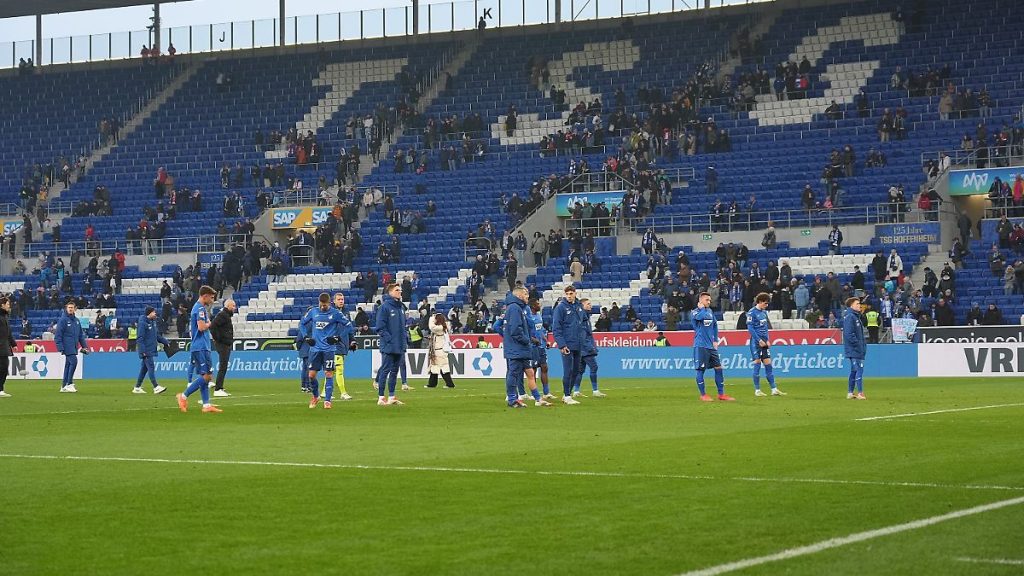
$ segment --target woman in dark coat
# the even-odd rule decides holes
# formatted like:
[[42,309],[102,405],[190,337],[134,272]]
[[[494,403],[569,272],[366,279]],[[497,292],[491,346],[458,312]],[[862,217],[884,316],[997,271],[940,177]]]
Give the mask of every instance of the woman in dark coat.
[[2,295],[0,298],[0,398],[10,397],[10,394],[4,391],[4,388],[9,371],[9,367],[10,358],[13,354],[16,347],[16,342],[12,335],[9,323],[9,315],[11,308],[11,303],[8,296]]

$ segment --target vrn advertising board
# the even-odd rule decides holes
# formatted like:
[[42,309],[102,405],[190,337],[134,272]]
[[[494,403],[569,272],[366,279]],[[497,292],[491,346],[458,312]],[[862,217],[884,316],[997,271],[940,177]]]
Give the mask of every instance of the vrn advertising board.
[[305,207],[303,208],[283,208],[273,209],[272,229],[278,229],[315,228],[327,221],[332,209],[331,207]]
[[992,184],[997,177],[1004,182],[1010,182],[1011,189],[1016,176],[1024,173],[1024,167],[1010,167],[1008,168],[997,168],[954,170],[949,173],[949,193],[953,196],[961,196],[987,194]]

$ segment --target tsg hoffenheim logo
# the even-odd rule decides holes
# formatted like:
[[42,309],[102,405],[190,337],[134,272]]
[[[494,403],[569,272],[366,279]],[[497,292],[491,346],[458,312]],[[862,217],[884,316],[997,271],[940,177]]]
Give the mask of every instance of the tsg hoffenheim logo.
[[474,369],[478,371],[484,376],[489,376],[493,371],[492,362],[493,358],[491,352],[485,352],[473,360],[472,365]]
[[45,378],[48,373],[48,360],[47,356],[42,356],[36,360],[32,363],[32,367],[33,371],[37,373],[40,378]]

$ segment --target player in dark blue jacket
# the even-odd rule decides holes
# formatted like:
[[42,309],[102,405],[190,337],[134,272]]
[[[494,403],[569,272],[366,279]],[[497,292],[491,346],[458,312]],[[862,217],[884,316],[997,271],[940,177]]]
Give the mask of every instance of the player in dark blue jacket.
[[136,394],[145,394],[142,384],[147,373],[155,394],[161,394],[167,389],[157,384],[154,360],[157,354],[157,344],[169,345],[168,340],[160,334],[157,324],[157,313],[155,307],[147,307],[143,316],[138,319],[137,344],[137,349],[141,362],[140,372],[132,392]]
[[55,332],[55,342],[58,352],[65,357],[65,364],[60,392],[69,393],[77,392],[74,382],[74,375],[78,362],[79,346],[83,354],[88,354],[90,351],[78,318],[76,317],[77,305],[70,301],[65,307],[65,312],[58,320]]
[[696,369],[696,379],[701,401],[709,402],[714,400],[706,393],[704,375],[706,369],[710,368],[714,369],[715,379],[719,400],[726,401],[735,401],[733,397],[725,394],[723,369],[718,351],[718,331],[717,320],[710,308],[711,300],[710,293],[702,292],[698,298],[698,308],[692,319],[695,332],[694,347],[694,361]]
[[[301,374],[301,392],[310,393],[312,388],[310,384],[308,365],[309,352],[310,348],[306,340],[309,335],[300,319],[297,329],[297,334],[295,340],[295,347],[299,354],[301,361],[300,376]],[[314,308],[310,306],[307,310],[307,314]]]
[[583,331],[581,346],[581,360],[582,364],[574,382],[573,397],[582,396],[580,389],[584,372],[589,368],[593,397],[606,397],[604,393],[600,391],[597,377],[598,367],[596,359],[598,352],[594,339],[591,321],[591,302],[586,297],[580,300],[581,306],[581,327]]
[[[507,406],[515,408],[526,407],[525,403],[520,397],[519,390],[522,386],[525,373],[529,367],[533,357],[532,349],[531,332],[526,310],[526,303],[529,295],[525,288],[517,287],[506,297],[504,321],[502,327],[504,355],[507,363],[506,384]],[[534,384],[531,392],[539,406],[542,399]]]
[[381,359],[381,365],[377,374],[378,405],[402,405],[395,395],[396,381],[407,350],[408,342],[408,334],[405,328],[405,307],[401,301],[401,286],[395,283],[389,283],[380,306],[377,311],[374,329],[379,338],[379,348]]
[[863,384],[864,362],[866,355],[866,345],[861,314],[861,301],[857,298],[849,298],[845,303],[847,307],[842,318],[844,354],[850,363],[850,368],[847,399],[867,399],[863,393]]
[[320,399],[319,388],[315,379],[318,372],[323,371],[325,375],[324,398],[324,409],[331,409],[334,384],[335,362],[335,355],[340,339],[338,335],[343,322],[347,320],[339,311],[331,306],[331,296],[323,292],[318,299],[318,307],[310,310],[302,320],[305,329],[308,333],[306,340],[310,347],[308,366],[312,398],[308,407],[315,408]]
[[764,365],[766,378],[771,388],[771,396],[782,396],[786,394],[777,388],[774,376],[770,348],[770,341],[769,332],[770,324],[767,312],[771,297],[768,293],[761,292],[756,296],[754,305],[747,313],[747,324],[750,340],[749,344],[753,366],[753,382],[756,396],[760,397],[767,396],[760,388],[760,368]]
[[564,288],[564,298],[555,306],[552,317],[552,329],[557,347],[561,350],[563,365],[563,403],[571,406],[579,403],[572,397],[572,392],[576,377],[582,368],[581,364],[582,358],[581,354],[583,334],[581,308],[576,298],[575,286],[569,285]]

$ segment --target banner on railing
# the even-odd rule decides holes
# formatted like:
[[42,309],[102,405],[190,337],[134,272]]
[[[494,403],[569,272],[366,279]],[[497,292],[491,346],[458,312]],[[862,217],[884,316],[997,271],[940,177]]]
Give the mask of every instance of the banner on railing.
[[278,208],[272,209],[272,228],[276,230],[284,229],[315,228],[326,222],[333,208],[331,207],[304,207],[300,208]]
[[918,324],[917,319],[897,318],[892,319],[892,330],[893,342],[898,343],[906,343],[912,341]]
[[[122,352],[128,350],[128,344],[126,339],[87,339],[87,343],[90,349],[95,352]],[[57,349],[54,340],[31,340],[38,352],[56,353]],[[24,350],[24,344],[30,340],[18,340],[18,350]]]
[[875,225],[875,237],[881,244],[892,245],[919,243],[936,244],[940,242],[941,234],[941,226],[937,221],[928,223],[896,224]]
[[624,191],[601,192],[573,193],[556,194],[556,213],[558,217],[567,218],[572,217],[572,212],[576,205],[588,202],[595,206],[602,203],[611,211],[622,203]]
[[216,252],[212,253],[201,253],[197,255],[197,261],[201,268],[205,278],[205,273],[212,265],[217,264],[218,266],[222,264],[224,259],[224,254],[220,252]]
[[1024,343],[1024,326],[1012,325],[1004,325],[1002,326],[987,326],[927,327],[919,328],[917,332],[919,336],[918,341],[922,343],[1012,343],[1019,344]]
[[1024,167],[1009,167],[1007,168],[995,168],[952,170],[949,174],[949,195],[954,196],[961,196],[987,194],[996,177],[1005,182],[1013,183],[1017,175],[1024,175]]

